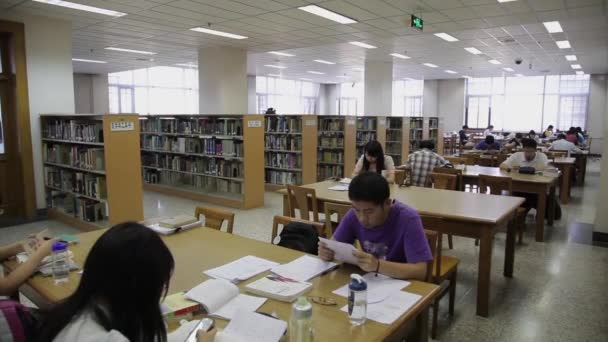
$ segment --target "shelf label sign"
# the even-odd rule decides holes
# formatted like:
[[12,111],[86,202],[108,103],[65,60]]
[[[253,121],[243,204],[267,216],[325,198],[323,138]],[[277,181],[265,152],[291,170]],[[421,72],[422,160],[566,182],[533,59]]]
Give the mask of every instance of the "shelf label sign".
[[248,121],[248,127],[251,128],[260,128],[262,127],[262,123],[261,120],[250,120],[252,121]]
[[114,121],[116,122],[111,122],[111,131],[133,131],[134,129],[134,123],[131,121]]
[[355,125],[356,122],[354,121],[356,120],[350,119],[348,121],[347,119],[347,124],[350,125]]
[[378,120],[378,124],[381,126],[385,126],[386,124],[386,118],[379,118]]
[[314,120],[305,120],[305,126],[316,126],[316,120],[312,119]]

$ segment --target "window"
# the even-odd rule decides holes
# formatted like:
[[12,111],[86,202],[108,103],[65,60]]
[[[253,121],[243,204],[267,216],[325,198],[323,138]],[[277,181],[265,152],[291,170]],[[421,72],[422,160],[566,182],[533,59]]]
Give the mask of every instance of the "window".
[[404,116],[409,117],[418,116],[422,116],[423,106],[423,96],[424,80],[401,80],[393,82],[393,97],[392,116]]
[[265,113],[268,108],[274,108],[277,113],[286,114],[292,114],[296,113],[305,114],[312,114],[316,113],[316,106],[319,93],[319,84],[305,81],[288,80],[280,78],[258,76],[256,79],[256,107],[258,113]]
[[111,113],[167,114],[179,113],[184,114],[194,114],[199,112],[198,105],[198,69],[160,66],[114,73],[109,74],[109,96],[110,104],[109,108]]
[[364,86],[363,82],[357,82],[355,83],[343,83],[338,85],[338,93],[339,95],[336,101],[337,103],[337,110],[339,115],[364,115]]

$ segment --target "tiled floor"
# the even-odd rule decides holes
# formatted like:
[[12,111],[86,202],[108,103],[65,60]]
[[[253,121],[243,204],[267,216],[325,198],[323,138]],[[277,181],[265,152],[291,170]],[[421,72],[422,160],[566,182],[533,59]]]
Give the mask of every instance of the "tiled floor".
[[[444,341],[608,341],[608,298],[605,293],[608,286],[608,248],[589,245],[591,233],[588,224],[593,224],[599,180],[599,161],[590,161],[585,187],[575,187],[572,192],[573,198],[569,206],[563,206],[563,218],[552,227],[546,229],[547,243],[534,242],[532,226],[528,229],[524,244],[516,247],[514,278],[509,279],[502,276],[502,267],[504,252],[504,234],[497,234],[494,247],[490,318],[482,318],[475,315],[478,248],[471,239],[454,237],[454,250],[447,250],[443,253],[457,256],[461,261],[458,274],[456,313],[453,319],[447,315],[447,297],[442,301],[438,339]],[[271,217],[282,212],[281,196],[273,193],[266,193],[266,207],[250,210],[236,210],[235,233],[241,235],[265,241],[270,241]],[[152,193],[145,193],[145,214],[146,218],[184,213],[191,213],[198,202]],[[45,221],[36,223],[0,229],[0,244],[9,243],[47,226],[53,233],[76,232],[73,228],[54,221]],[[534,222],[531,215],[527,222]]]

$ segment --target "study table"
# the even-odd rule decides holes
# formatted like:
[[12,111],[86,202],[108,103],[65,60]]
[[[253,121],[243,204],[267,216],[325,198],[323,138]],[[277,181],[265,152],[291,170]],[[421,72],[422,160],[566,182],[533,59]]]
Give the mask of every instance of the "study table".
[[[505,196],[485,195],[473,193],[417,187],[402,187],[392,184],[390,189],[391,197],[400,201],[415,209],[422,215],[442,218],[445,223],[442,227],[433,228],[443,233],[472,238],[480,240],[477,295],[477,315],[487,317],[489,313],[490,282],[493,242],[494,234],[502,230],[507,230],[507,241],[505,245],[504,276],[512,278],[514,259],[515,228],[507,223],[513,218],[517,208],[524,202],[524,198]],[[324,181],[302,186],[315,190],[318,205],[321,211],[325,202],[344,204],[350,205],[347,192],[328,190],[330,186],[338,184],[334,181]],[[283,201],[284,215],[289,216],[289,204],[287,200],[287,193],[284,189],[277,191],[283,194]]]
[[[428,309],[439,292],[439,287],[433,284],[413,280],[404,290],[423,296],[415,305],[391,325],[385,325],[369,320],[363,325],[358,327],[351,326],[346,313],[339,310],[347,303],[346,298],[335,295],[330,292],[347,283],[352,272],[360,272],[355,266],[343,265],[337,269],[312,280],[313,288],[306,296],[320,296],[334,298],[338,304],[334,306],[324,306],[313,303],[313,325],[315,329],[315,339],[319,341],[336,341],[340,340],[359,341],[401,341],[408,331],[416,341],[428,341]],[[286,263],[304,255],[304,253],[239,236],[203,227],[187,230],[162,238],[171,251],[175,260],[175,268],[168,293],[187,291],[209,278],[202,271],[216,267],[248,255],[253,255],[281,263]],[[80,276],[77,272],[70,272],[68,282],[56,285],[51,277],[44,277],[37,275],[29,279],[20,290],[42,308],[66,298],[77,288]],[[93,244],[105,230],[98,230],[91,232],[79,234],[80,243],[69,247],[77,264],[83,265],[87,255]],[[275,313],[282,320],[289,321],[292,304],[269,299],[258,311],[268,313]],[[241,289],[247,284],[267,274],[266,273],[239,284]],[[15,260],[3,263],[10,270],[16,266]],[[224,327],[228,321],[215,319],[217,326]]]
[[570,157],[562,157],[553,159],[551,163],[561,171],[560,198],[560,202],[563,204],[568,204],[570,198],[571,182],[573,171],[575,166],[576,158]]

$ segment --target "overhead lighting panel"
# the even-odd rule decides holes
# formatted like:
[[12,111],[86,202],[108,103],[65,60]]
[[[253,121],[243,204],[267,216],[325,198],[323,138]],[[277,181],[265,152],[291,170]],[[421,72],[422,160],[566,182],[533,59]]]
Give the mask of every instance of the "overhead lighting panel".
[[298,9],[333,21],[342,24],[350,24],[357,23],[357,21],[347,17],[340,14],[326,9],[316,5],[311,5],[307,6],[299,7]]

